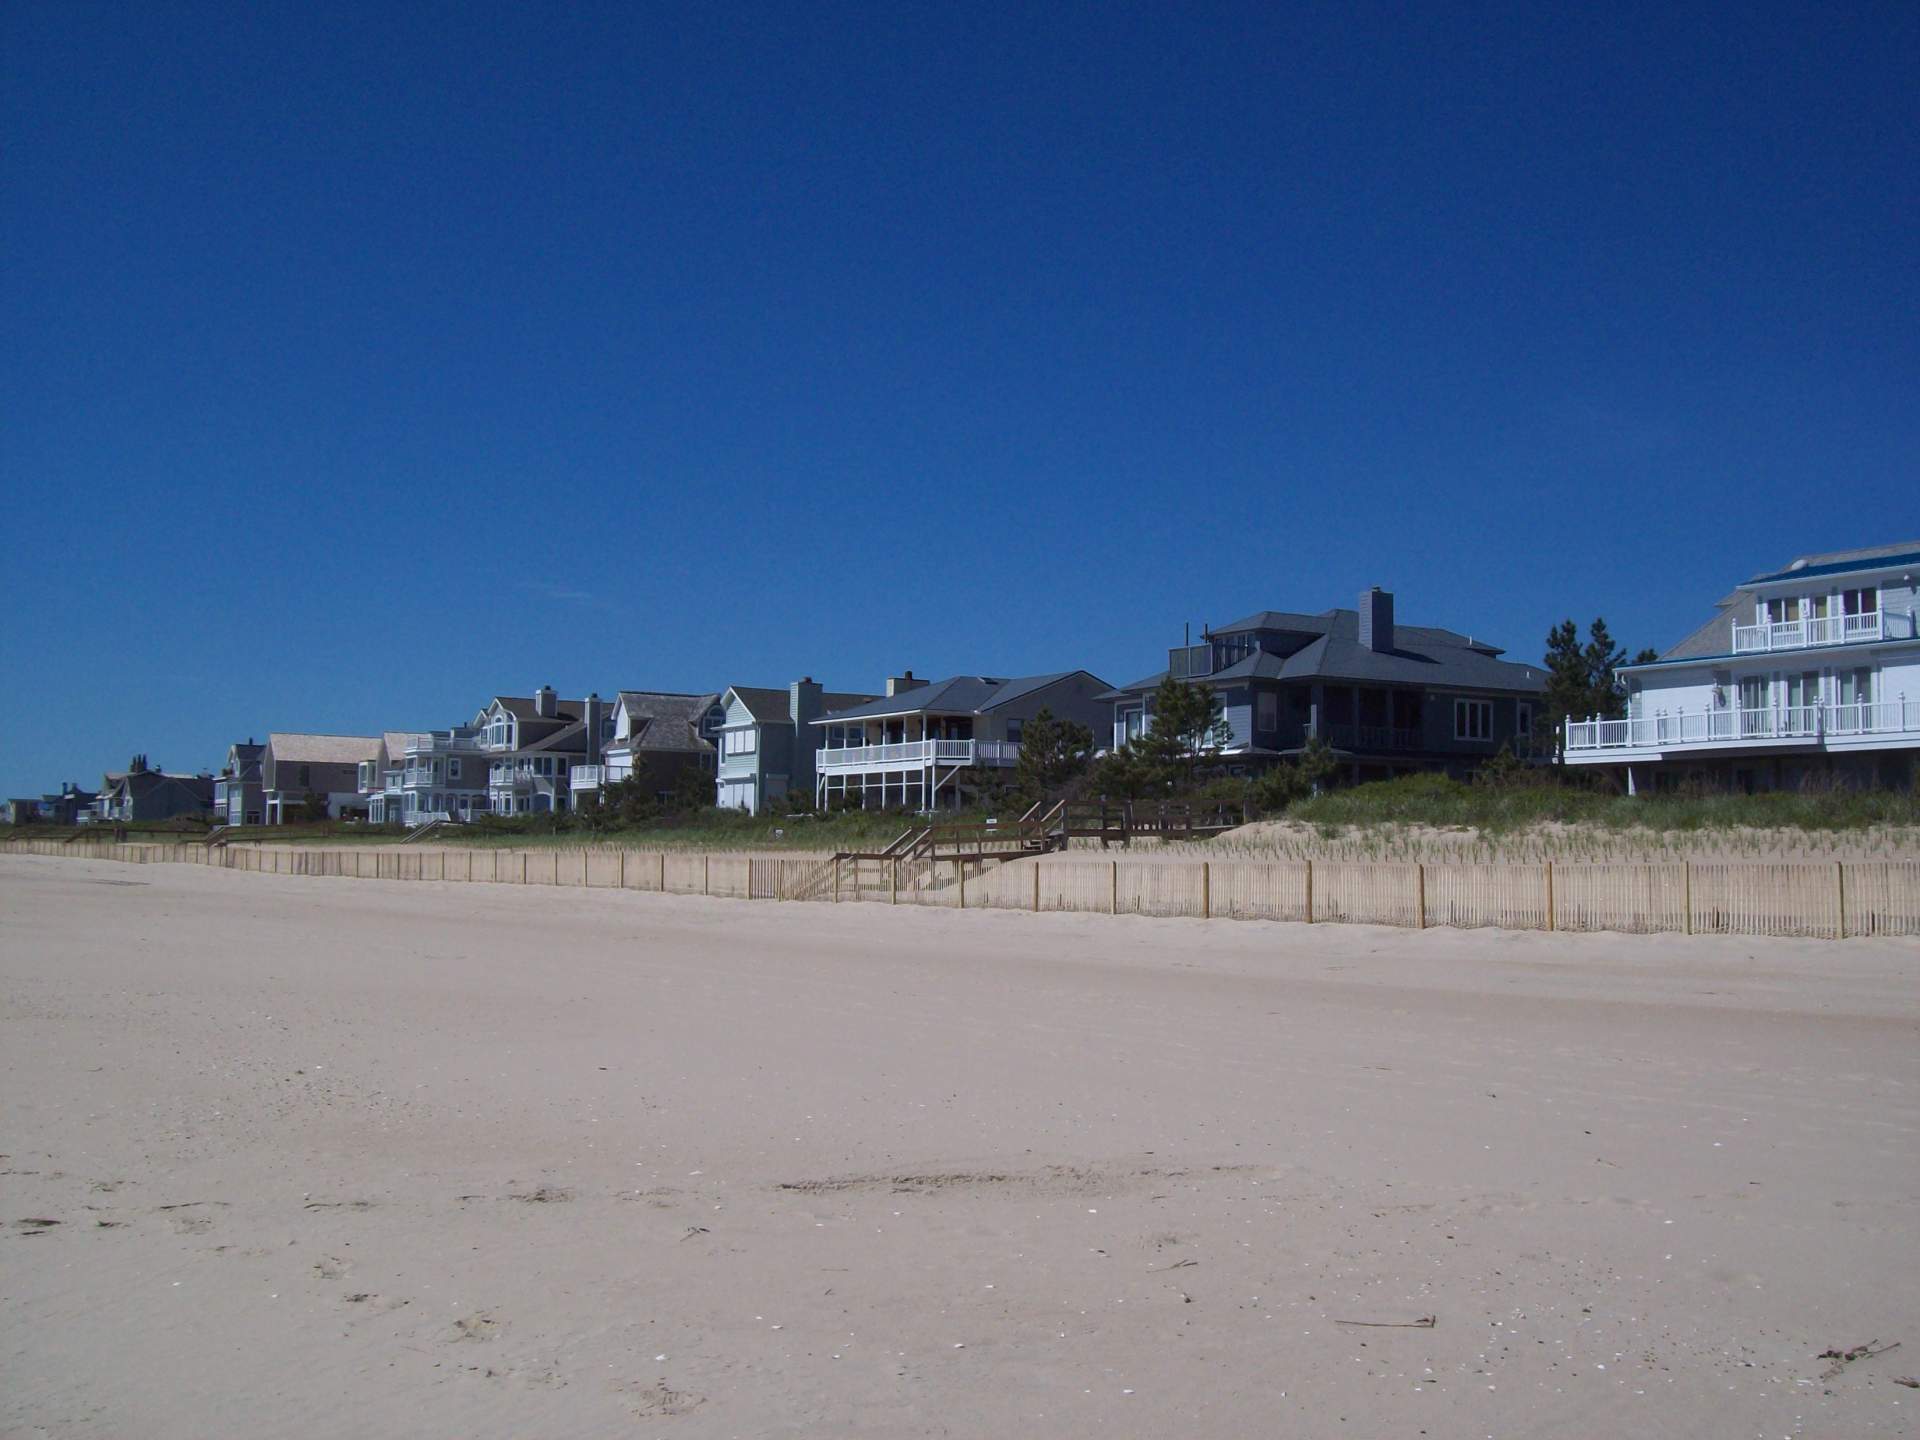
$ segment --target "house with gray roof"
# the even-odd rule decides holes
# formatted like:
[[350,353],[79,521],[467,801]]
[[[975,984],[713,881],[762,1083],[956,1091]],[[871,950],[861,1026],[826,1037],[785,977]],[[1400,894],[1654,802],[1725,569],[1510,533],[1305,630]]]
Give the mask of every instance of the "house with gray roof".
[[[455,762],[469,755],[485,766],[489,808],[499,815],[565,811],[571,803],[573,766],[598,764],[603,750],[603,724],[608,708],[596,692],[581,701],[560,698],[551,686],[541,686],[530,697],[496,696],[478,712],[470,726],[447,734],[447,744],[434,753]],[[464,764],[459,779],[467,779]]]
[[720,730],[716,798],[718,806],[759,815],[791,791],[811,795],[815,788],[814,757],[819,737],[810,722],[831,711],[843,710],[873,701],[878,696],[852,692],[828,692],[809,675],[784,689],[744,686],[730,686],[720,697],[723,714]]
[[1866,786],[1908,786],[1920,761],[1920,642],[1915,616],[1920,604],[1920,540],[1808,555],[1752,576],[1715,603],[1712,615],[1652,663],[1621,668],[1628,694],[1625,718],[1572,720],[1567,724],[1563,757],[1569,765],[1612,767],[1630,791],[1665,788],[1687,781],[1746,791],[1838,782]]
[[1017,764],[1023,726],[1045,708],[1057,719],[1075,721],[1098,733],[1111,717],[1111,708],[1099,698],[1109,690],[1108,683],[1082,669],[1015,678],[963,674],[932,682],[917,679],[910,670],[888,679],[883,697],[827,713],[809,722],[819,739],[814,757],[816,802],[824,808],[855,796],[864,808],[898,807],[926,812],[960,805],[991,775],[1004,774]]
[[1547,681],[1543,666],[1504,661],[1502,647],[1454,630],[1397,623],[1393,594],[1375,587],[1362,593],[1357,609],[1331,609],[1314,614],[1266,611],[1203,632],[1200,642],[1170,648],[1168,668],[1105,694],[1116,749],[1145,734],[1151,724],[1153,693],[1168,675],[1215,691],[1231,735],[1222,757],[1230,770],[1253,770],[1299,754],[1310,739],[1331,747],[1350,782],[1424,770],[1466,774],[1505,744],[1523,754],[1533,746],[1533,723]]
[[211,816],[214,780],[210,774],[187,774],[166,772],[149,764],[146,755],[134,755],[126,772],[113,772],[103,777],[102,787],[91,809],[100,821],[121,823],[156,821],[183,817],[204,818]]
[[287,732],[271,732],[261,754],[261,787],[264,824],[273,825],[293,822],[310,801],[324,801],[326,816],[336,819],[364,813],[359,790],[359,765],[378,755],[379,737]]
[[588,698],[599,749],[597,760],[574,766],[570,779],[574,805],[609,784],[638,780],[658,799],[676,791],[690,768],[711,777],[716,769],[717,739],[725,715],[718,694],[622,690],[603,708],[596,697]]
[[60,792],[6,801],[8,823],[19,825],[38,823],[70,826],[80,823],[97,799],[97,792],[84,790],[71,782],[63,782]]

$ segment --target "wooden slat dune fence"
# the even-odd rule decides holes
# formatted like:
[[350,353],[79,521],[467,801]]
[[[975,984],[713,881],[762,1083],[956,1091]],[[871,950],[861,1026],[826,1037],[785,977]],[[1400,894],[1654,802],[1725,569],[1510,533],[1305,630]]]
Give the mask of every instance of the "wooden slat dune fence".
[[0,844],[1,853],[148,863],[184,863],[275,875],[626,890],[790,902],[862,902],[967,908],[1436,927],[1820,937],[1920,936],[1920,861],[1763,862],[1397,863],[1165,859],[1096,861],[1053,858],[876,860],[577,847],[533,849],[286,846],[29,841]]

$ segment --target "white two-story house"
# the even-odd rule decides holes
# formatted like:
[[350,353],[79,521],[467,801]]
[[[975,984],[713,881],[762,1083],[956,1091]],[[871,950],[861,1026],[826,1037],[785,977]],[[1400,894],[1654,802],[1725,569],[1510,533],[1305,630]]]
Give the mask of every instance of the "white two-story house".
[[1620,767],[1630,791],[1668,787],[1688,776],[1713,787],[1743,790],[1794,788],[1806,783],[1900,786],[1912,783],[1920,736],[1920,637],[1915,633],[1920,541],[1799,558],[1784,568],[1754,576],[1720,602],[1713,617],[1653,663],[1622,668],[1628,691],[1627,718],[1574,720],[1567,725],[1564,755],[1568,764]]

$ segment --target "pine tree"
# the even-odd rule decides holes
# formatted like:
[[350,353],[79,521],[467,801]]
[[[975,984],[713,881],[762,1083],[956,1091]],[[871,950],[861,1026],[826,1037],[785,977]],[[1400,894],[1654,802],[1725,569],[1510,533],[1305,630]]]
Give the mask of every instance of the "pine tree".
[[1139,743],[1141,757],[1167,779],[1177,778],[1190,784],[1197,767],[1204,761],[1212,761],[1231,741],[1231,729],[1223,717],[1221,699],[1212,688],[1184,682],[1170,675],[1160,683],[1152,702],[1152,725]]
[[1088,727],[1071,720],[1056,720],[1049,708],[1044,707],[1022,726],[1019,754],[1015,772],[1015,787],[1031,801],[1049,797],[1084,771],[1093,748],[1093,736]]

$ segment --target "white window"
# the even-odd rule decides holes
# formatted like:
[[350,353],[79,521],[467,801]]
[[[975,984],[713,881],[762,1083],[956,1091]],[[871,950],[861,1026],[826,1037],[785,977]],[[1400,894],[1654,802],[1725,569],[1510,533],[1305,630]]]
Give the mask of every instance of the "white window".
[[743,755],[755,753],[757,749],[757,731],[752,727],[744,729],[730,730],[723,732],[723,753],[728,756]]
[[1260,691],[1257,696],[1257,711],[1256,726],[1260,732],[1272,732],[1278,728],[1278,695],[1271,691]]
[[1492,725],[1492,703],[1485,700],[1457,699],[1454,703],[1454,738],[1460,740],[1483,741],[1491,739]]

